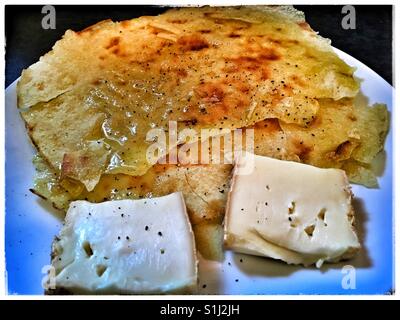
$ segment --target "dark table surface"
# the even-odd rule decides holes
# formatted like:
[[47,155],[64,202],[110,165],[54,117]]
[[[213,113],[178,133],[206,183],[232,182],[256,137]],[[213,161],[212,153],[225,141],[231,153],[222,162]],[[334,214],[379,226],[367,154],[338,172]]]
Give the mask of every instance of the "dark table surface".
[[[56,6],[56,29],[42,30],[41,21],[44,16],[41,11],[42,6],[11,6],[7,5],[5,11],[6,55],[6,70],[5,83],[6,87],[19,77],[22,70],[38,60],[40,56],[49,51],[53,45],[64,33],[67,29],[80,30],[101,20],[110,18],[115,21],[133,18],[143,15],[153,15],[164,12],[166,7],[146,6]],[[355,6],[356,12],[356,30],[344,30],[341,26],[341,21],[344,15],[341,11],[343,6],[326,6],[308,5],[310,6],[294,6],[305,12],[307,22],[323,36],[332,39],[332,45],[346,52],[370,67],[390,83],[392,83],[392,6]]]

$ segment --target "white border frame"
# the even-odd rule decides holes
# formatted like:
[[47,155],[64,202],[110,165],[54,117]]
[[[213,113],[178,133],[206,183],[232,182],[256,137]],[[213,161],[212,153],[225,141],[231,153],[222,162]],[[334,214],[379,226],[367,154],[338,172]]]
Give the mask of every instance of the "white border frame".
[[[325,295],[321,296],[307,295],[274,295],[258,296],[236,295],[222,296],[204,295],[186,296],[179,295],[157,296],[149,296],[145,295],[137,296],[32,296],[6,295],[6,277],[0,281],[0,298],[7,300],[129,300],[246,300],[306,300],[310,299],[321,300],[328,300],[332,299],[341,300],[363,300],[367,299],[380,300],[400,300],[400,263],[395,263],[395,290],[397,289],[394,295],[356,295]],[[397,184],[400,177],[400,172],[395,165],[400,161],[398,143],[400,132],[398,126],[400,122],[400,114],[397,110],[396,102],[400,100],[400,93],[395,89],[393,111],[393,150],[393,191],[394,233],[395,237],[394,250],[394,262],[400,255],[398,236],[400,232],[400,224],[398,223],[400,190]],[[341,5],[349,5],[348,1],[335,1],[334,3],[325,1],[289,1],[285,0],[277,1],[237,1],[233,0],[195,1],[179,1],[173,0],[165,1],[138,1],[120,0],[112,3],[114,5],[174,5],[178,6],[189,5],[215,5],[286,4],[300,5],[311,4],[330,5],[334,4]],[[395,5],[395,1],[373,1],[369,0],[359,1],[352,1],[354,5],[361,4],[394,5],[393,26],[393,87],[396,88],[396,76],[399,72],[399,64],[395,64],[395,57],[398,57],[398,52],[395,48],[396,39],[399,34],[399,28],[395,21],[400,21],[400,6]],[[5,213],[5,165],[5,140],[4,107],[0,110],[0,144],[1,148],[0,155],[0,162],[3,168],[0,172],[0,212]],[[5,5],[18,4],[42,4],[18,0],[12,1],[6,0],[2,3],[0,32],[1,48],[3,58],[5,54],[5,36],[4,23]],[[5,214],[1,214],[0,219],[0,275],[5,275],[5,237],[4,230]],[[111,4],[107,0],[90,1],[70,0],[67,5],[90,5]],[[51,4],[56,5],[67,4],[66,1],[53,0]],[[0,98],[4,106],[5,96],[5,90],[1,90]],[[4,85],[5,73],[1,72],[0,77]],[[1,66],[3,71],[5,70],[5,61],[1,59]]]

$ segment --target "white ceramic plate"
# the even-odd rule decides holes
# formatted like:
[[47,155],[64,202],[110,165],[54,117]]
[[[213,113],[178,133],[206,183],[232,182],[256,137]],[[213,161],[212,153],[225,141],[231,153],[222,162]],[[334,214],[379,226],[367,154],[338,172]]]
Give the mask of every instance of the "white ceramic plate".
[[[381,162],[385,163],[379,182],[380,189],[370,189],[360,186],[353,186],[358,230],[364,248],[355,258],[347,262],[333,265],[324,265],[321,269],[290,266],[280,262],[262,258],[226,252],[224,263],[200,261],[200,293],[211,294],[387,294],[393,290],[393,226],[392,203],[392,130],[390,130],[385,146],[385,152],[379,156]],[[28,191],[33,182],[34,170],[31,160],[34,153],[16,106],[16,81],[6,89],[6,250],[6,265],[8,277],[8,293],[13,294],[42,294],[43,267],[49,264],[51,243],[62,223],[62,217],[51,206]],[[356,76],[362,80],[361,89],[369,104],[384,103],[392,110],[392,98],[393,88],[372,70],[347,54],[337,50],[340,57],[350,65],[357,68]],[[346,281],[345,276],[355,271],[355,288],[347,288],[341,284]],[[350,264],[354,269],[342,268]]]

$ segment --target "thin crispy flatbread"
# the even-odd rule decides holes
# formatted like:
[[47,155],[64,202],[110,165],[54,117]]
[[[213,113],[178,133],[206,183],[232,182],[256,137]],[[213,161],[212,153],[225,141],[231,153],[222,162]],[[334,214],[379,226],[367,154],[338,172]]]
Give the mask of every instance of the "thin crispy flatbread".
[[[187,128],[199,129],[210,128],[230,130],[248,126],[267,118],[277,118],[286,122],[305,126],[313,120],[319,108],[318,99],[352,97],[358,92],[359,85],[352,75],[354,70],[343,62],[333,51],[328,40],[319,36],[305,22],[302,14],[290,7],[215,7],[174,9],[156,17],[145,17],[121,22],[103,21],[80,32],[68,30],[62,39],[55,44],[52,51],[22,73],[18,86],[18,103],[32,139],[41,153],[55,170],[83,182],[88,190],[92,190],[103,173],[124,173],[132,175],[144,175],[153,163],[148,159],[146,151],[154,141],[146,139],[148,132],[157,127],[168,133],[168,122],[173,120],[178,122],[178,129]],[[100,158],[108,160],[97,162],[92,155],[91,144],[98,142],[104,146]],[[177,141],[166,145],[163,155],[181,141]]]

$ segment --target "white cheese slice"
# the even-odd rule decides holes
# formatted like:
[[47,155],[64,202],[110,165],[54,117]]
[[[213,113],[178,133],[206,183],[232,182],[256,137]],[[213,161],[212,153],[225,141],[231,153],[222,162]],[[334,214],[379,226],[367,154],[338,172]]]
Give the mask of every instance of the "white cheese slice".
[[232,180],[231,188],[228,199],[224,230],[225,246],[239,252],[269,257],[282,260],[290,264],[301,264],[305,265],[316,264],[319,268],[324,261],[335,262],[352,256],[360,247],[357,237],[353,227],[354,213],[352,206],[352,193],[344,171],[337,169],[323,169],[299,163],[274,159],[246,153],[237,159]]
[[53,255],[52,264],[56,269],[56,289],[65,289],[72,293],[110,294],[161,293],[192,293],[197,286],[197,263],[194,238],[183,198],[181,193],[174,193],[163,197],[148,199],[110,201],[96,204],[85,201],[72,202],[66,216],[65,224],[53,246]]

